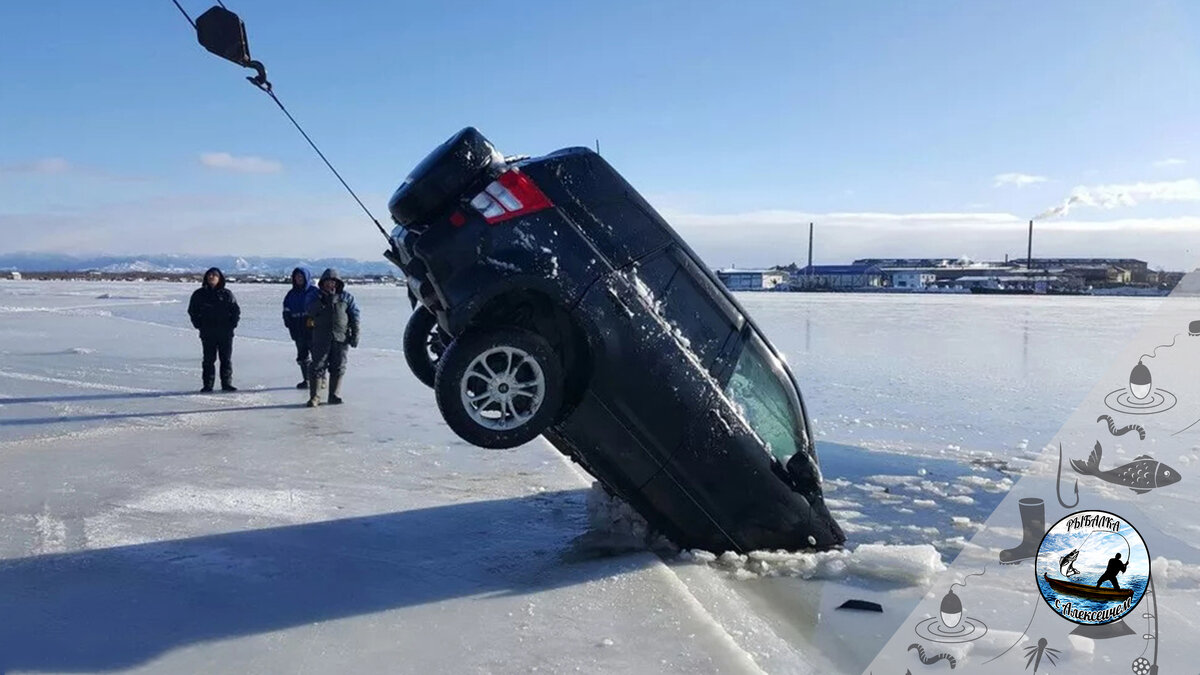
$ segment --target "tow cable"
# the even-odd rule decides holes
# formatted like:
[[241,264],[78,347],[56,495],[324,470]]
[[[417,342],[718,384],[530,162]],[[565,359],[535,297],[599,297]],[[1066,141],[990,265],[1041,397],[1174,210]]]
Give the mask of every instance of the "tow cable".
[[394,246],[387,232],[275,94],[272,85],[267,78],[265,66],[259,61],[251,59],[244,23],[237,14],[227,9],[221,0],[217,0],[217,4],[193,20],[177,0],[171,0],[195,30],[199,42],[207,51],[243,67],[255,70],[257,75],[246,77],[248,81],[268,95],[291,122],[389,243],[389,250]]

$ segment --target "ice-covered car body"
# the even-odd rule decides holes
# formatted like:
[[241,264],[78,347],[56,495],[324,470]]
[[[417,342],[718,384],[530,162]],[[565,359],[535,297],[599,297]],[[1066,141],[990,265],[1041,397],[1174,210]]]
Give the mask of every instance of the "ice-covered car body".
[[[479,445],[505,448],[540,433],[680,545],[716,551],[730,550],[828,548],[842,544],[845,537],[824,504],[817,456],[801,394],[786,363],[742,307],[659,214],[601,156],[587,148],[569,148],[537,158],[503,158],[477,130],[468,127],[431,153],[398,189],[388,204],[396,226],[389,258],[404,270],[412,300],[449,345],[436,369],[435,389],[442,414],[458,434]],[[525,380],[544,384],[535,414],[530,399],[506,399],[498,392],[513,381],[496,374],[519,359],[530,374]],[[460,409],[495,396],[492,418],[464,415]],[[470,425],[470,418],[506,434],[510,425],[534,425],[500,439]],[[551,347],[544,357],[525,340],[531,334]],[[510,337],[498,341],[481,338],[497,330]]]

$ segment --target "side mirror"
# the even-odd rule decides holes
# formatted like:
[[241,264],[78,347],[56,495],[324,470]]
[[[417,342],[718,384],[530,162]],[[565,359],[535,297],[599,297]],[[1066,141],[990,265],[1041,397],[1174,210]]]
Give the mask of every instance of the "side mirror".
[[197,36],[201,45],[211,53],[244,67],[252,67],[245,27],[240,18],[234,13],[220,6],[214,6],[198,17],[196,21]]

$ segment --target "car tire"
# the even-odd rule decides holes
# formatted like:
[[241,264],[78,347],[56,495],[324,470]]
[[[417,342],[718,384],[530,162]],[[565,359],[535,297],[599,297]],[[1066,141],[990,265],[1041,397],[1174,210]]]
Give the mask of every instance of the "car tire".
[[434,387],[436,375],[437,364],[450,341],[448,336],[439,327],[436,316],[425,307],[418,305],[411,315],[403,335],[403,350],[406,361],[412,373],[423,383],[430,388]]
[[533,440],[552,424],[563,404],[564,378],[558,356],[543,337],[525,330],[506,327],[465,332],[451,343],[438,363],[434,389],[438,407],[446,423],[463,440],[480,447],[498,449],[512,448]]
[[467,127],[457,133],[429,154],[410,174],[403,184],[395,191],[388,204],[389,210],[395,222],[410,228],[433,216],[455,198],[459,197],[499,156],[494,147],[479,131],[472,127]]

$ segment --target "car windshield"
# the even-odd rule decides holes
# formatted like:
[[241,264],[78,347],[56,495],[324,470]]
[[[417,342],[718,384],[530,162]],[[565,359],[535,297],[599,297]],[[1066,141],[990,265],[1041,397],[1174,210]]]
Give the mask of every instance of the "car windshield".
[[767,445],[768,451],[782,463],[786,463],[795,453],[803,448],[804,434],[801,415],[794,398],[788,394],[784,373],[778,368],[758,337],[752,334],[738,360],[732,376],[725,389],[726,394],[739,409],[752,429]]

